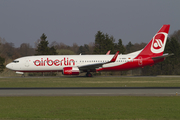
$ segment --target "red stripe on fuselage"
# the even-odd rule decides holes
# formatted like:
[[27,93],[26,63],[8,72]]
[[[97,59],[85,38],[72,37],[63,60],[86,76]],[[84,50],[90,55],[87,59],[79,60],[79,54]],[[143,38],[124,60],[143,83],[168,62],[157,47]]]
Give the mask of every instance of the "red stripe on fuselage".
[[142,67],[149,65],[154,65],[156,63],[160,62],[164,60],[164,58],[157,60],[153,60],[150,58],[146,58],[144,59],[134,59],[132,63],[132,61],[125,63],[121,65],[110,67],[108,67],[97,69],[97,71],[116,71],[127,70],[134,69]]

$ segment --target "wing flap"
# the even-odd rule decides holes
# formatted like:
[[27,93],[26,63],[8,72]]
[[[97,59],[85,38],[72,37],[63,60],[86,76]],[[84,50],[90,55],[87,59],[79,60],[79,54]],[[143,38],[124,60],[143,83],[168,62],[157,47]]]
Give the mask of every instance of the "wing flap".
[[93,70],[97,68],[102,67],[103,64],[106,64],[104,63],[95,63],[97,64],[92,64],[81,66],[79,66],[79,69],[82,70]]

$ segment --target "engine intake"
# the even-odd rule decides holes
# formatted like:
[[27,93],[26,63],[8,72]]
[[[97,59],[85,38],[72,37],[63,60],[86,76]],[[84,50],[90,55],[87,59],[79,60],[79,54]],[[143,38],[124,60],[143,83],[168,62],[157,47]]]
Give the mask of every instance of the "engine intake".
[[62,73],[64,75],[79,75],[79,69],[76,67],[64,67]]

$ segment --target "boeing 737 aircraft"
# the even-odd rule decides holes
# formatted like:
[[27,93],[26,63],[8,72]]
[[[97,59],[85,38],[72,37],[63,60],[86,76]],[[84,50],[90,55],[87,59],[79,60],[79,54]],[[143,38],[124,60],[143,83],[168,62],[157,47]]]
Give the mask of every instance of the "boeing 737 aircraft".
[[86,76],[90,77],[93,75],[89,72],[110,71],[120,71],[133,69],[146,66],[150,66],[154,65],[154,64],[162,61],[167,57],[171,55],[172,54],[163,54],[165,47],[166,42],[170,26],[171,25],[163,25],[161,29],[157,32],[150,42],[148,43],[144,49],[128,54],[124,55],[120,54],[119,56],[119,51],[114,55],[109,55],[110,51],[105,55],[49,55],[31,56],[23,57],[16,59],[10,63],[6,65],[7,68],[11,70],[15,71],[20,74],[24,74],[24,72],[62,72],[62,74],[67,75],[79,75],[80,72],[87,72]]

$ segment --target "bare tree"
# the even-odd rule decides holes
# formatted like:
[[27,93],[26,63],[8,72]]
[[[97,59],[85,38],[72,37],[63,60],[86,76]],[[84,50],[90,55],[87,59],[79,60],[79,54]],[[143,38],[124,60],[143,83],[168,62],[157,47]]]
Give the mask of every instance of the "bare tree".
[[22,43],[18,49],[19,54],[22,56],[30,56],[35,54],[35,52],[34,48],[33,48],[28,44],[30,43]]

